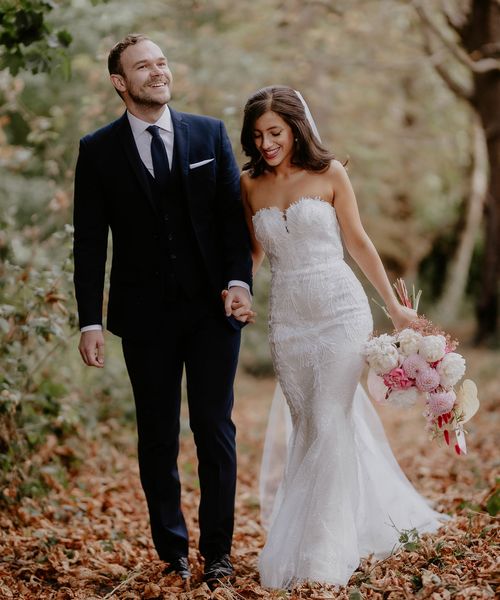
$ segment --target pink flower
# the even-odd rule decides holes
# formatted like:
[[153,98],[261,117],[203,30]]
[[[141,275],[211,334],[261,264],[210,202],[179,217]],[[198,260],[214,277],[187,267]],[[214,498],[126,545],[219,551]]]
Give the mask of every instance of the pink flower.
[[436,417],[442,418],[446,424],[447,420],[446,414],[453,408],[456,398],[455,392],[451,391],[444,391],[442,392],[438,392],[430,393],[428,399],[428,406],[431,413]]
[[402,366],[404,370],[409,378],[415,379],[418,373],[423,370],[427,369],[428,364],[422,357],[417,354],[411,354],[404,360]]
[[383,376],[384,384],[388,387],[394,389],[406,389],[412,386],[413,382],[409,379],[405,372],[402,368],[398,367],[391,370],[390,372]]
[[434,390],[439,384],[440,380],[439,374],[435,370],[430,367],[425,368],[427,369],[423,369],[418,372],[416,378],[416,385],[419,390],[423,392],[430,392]]

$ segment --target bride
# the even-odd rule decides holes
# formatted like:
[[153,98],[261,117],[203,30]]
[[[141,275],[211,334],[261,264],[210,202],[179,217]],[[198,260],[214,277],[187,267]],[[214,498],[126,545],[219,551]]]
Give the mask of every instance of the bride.
[[345,585],[362,557],[371,554],[381,557],[389,554],[399,539],[397,530],[416,528],[421,532],[433,532],[440,526],[439,517],[405,478],[390,450],[379,419],[358,382],[363,366],[362,347],[373,329],[369,304],[361,285],[343,259],[343,244],[383,299],[396,328],[404,328],[417,314],[398,303],[378,254],[361,223],[356,201],[346,170],[321,143],[303,96],[289,87],[275,86],[258,90],[246,103],[241,138],[244,152],[249,158],[241,176],[242,194],[253,249],[254,271],[268,255],[272,274],[270,297],[269,336],[274,367],[291,416],[292,427],[283,479],[274,500],[267,540],[258,564],[262,585],[272,588],[288,588],[303,581]]

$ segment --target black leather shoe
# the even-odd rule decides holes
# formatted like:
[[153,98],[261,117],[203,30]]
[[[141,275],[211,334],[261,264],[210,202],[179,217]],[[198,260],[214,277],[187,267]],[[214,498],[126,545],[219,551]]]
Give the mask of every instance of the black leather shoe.
[[234,569],[228,554],[224,554],[222,555],[206,559],[205,564],[203,580],[208,584],[210,588],[216,586],[218,582],[227,581],[231,579],[234,575]]
[[188,561],[187,557],[179,557],[169,562],[169,565],[164,569],[163,574],[166,575],[173,573],[177,574],[184,580],[188,580],[191,576],[191,572]]

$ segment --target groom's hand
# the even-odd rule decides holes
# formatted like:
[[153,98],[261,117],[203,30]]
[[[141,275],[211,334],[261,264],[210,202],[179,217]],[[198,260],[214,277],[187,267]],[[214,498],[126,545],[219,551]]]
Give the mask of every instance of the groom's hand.
[[223,300],[226,314],[227,317],[232,316],[239,321],[245,323],[254,323],[255,319],[256,313],[251,310],[251,304],[252,302],[250,294],[245,288],[238,286],[233,286],[227,290],[223,290],[221,295]]
[[98,330],[89,330],[91,331],[86,331],[81,334],[80,341],[78,349],[84,362],[87,366],[92,366],[100,368],[104,367],[104,336],[102,331]]

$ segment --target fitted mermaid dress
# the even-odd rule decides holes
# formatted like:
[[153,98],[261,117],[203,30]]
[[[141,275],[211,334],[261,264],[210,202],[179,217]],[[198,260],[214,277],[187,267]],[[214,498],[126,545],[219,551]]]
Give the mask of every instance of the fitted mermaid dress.
[[304,581],[346,585],[362,556],[373,554],[379,557],[388,556],[398,542],[398,530],[416,528],[421,532],[431,532],[440,527],[440,517],[415,490],[402,472],[392,453],[377,415],[359,382],[364,362],[361,349],[372,331],[372,318],[367,298],[360,283],[344,260],[339,226],[334,207],[319,198],[304,197],[284,211],[274,207],[259,210],[253,217],[254,230],[270,261],[271,279],[269,318],[269,335],[274,368],[289,409],[292,425],[283,477],[274,501],[266,543],[258,562],[262,585],[272,588],[287,588]]

